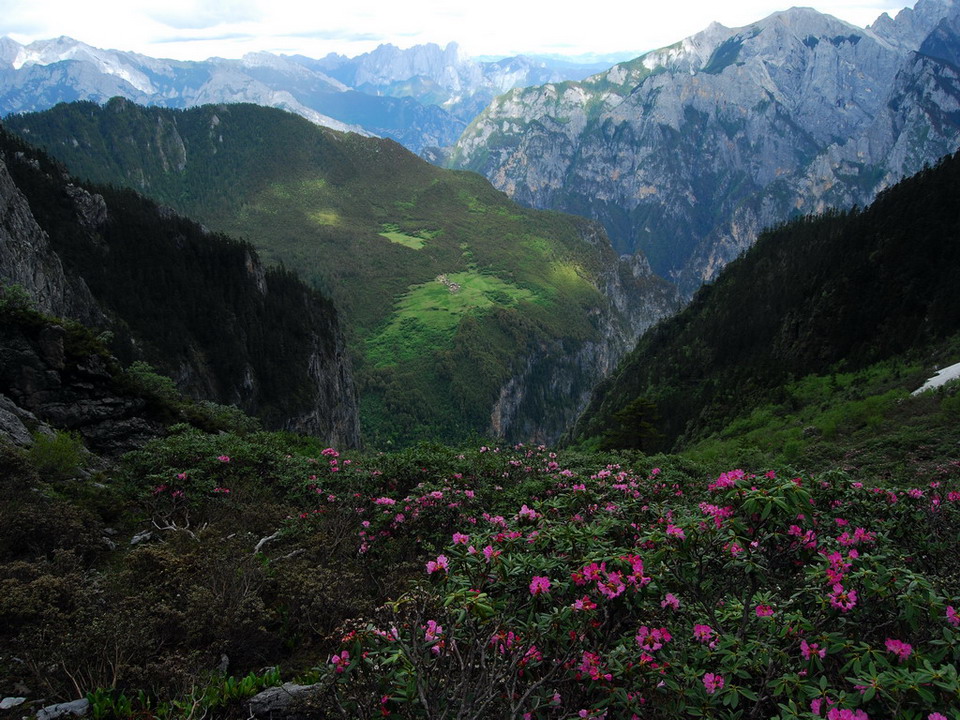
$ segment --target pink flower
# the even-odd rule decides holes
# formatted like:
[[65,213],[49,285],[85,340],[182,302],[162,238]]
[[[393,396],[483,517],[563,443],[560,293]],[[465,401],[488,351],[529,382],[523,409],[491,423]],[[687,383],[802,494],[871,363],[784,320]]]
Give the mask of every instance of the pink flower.
[[523,504],[518,514],[520,518],[523,518],[533,520],[537,519],[539,517],[537,512],[529,507],[525,504]]
[[231,462],[230,461],[230,457],[226,455],[222,455],[217,458],[220,462],[227,463]]
[[583,597],[575,601],[571,606],[575,611],[588,611],[596,609],[597,605],[586,594]]
[[949,623],[955,626],[960,626],[960,616],[957,612],[953,606],[948,606],[946,610],[946,617]]
[[679,539],[685,539],[685,534],[683,529],[669,522],[666,532],[668,537],[675,537]]
[[898,656],[901,662],[908,658],[912,651],[912,646],[897,639],[888,638],[885,642],[886,649]]
[[537,595],[549,593],[551,585],[550,577],[544,576],[534,576],[531,581],[529,587],[531,595]]
[[713,694],[724,687],[724,679],[721,674],[707,673],[701,679],[708,694]]
[[448,572],[448,558],[444,555],[439,555],[435,561],[428,561],[426,564],[426,572],[429,574],[439,571]]
[[665,643],[670,641],[673,638],[666,628],[655,628],[651,629],[646,626],[642,626],[638,631],[635,637],[637,644],[643,649],[648,652],[654,652],[662,648]]
[[455,532],[452,537],[454,544],[468,544],[470,539],[470,535]]
[[801,652],[805,660],[809,660],[814,655],[818,655],[821,659],[825,657],[826,652],[826,648],[820,648],[817,643],[810,643],[808,644],[806,640],[801,640]]
[[768,605],[761,605],[756,605],[755,612],[757,617],[769,617],[774,615],[774,611],[772,607]]
[[948,718],[942,714],[938,712],[933,713],[929,714],[927,720],[948,720]]
[[680,606],[680,601],[675,595],[671,593],[667,593],[663,600],[661,602],[661,607],[663,608],[670,607],[675,610],[678,610]]
[[710,626],[701,624],[695,624],[693,630],[693,634],[695,639],[702,643],[708,643],[713,637],[714,631]]
[[843,612],[847,612],[855,606],[857,601],[857,594],[855,590],[845,590],[841,584],[838,583],[833,585],[833,593],[829,596],[830,604]]
[[350,655],[348,651],[344,650],[338,655],[333,655],[330,660],[330,663],[334,666],[336,673],[341,673],[345,671],[349,665],[349,659]]
[[606,573],[606,580],[597,582],[597,588],[600,593],[611,599],[616,598],[625,591],[625,585],[622,578],[622,573],[618,571]]

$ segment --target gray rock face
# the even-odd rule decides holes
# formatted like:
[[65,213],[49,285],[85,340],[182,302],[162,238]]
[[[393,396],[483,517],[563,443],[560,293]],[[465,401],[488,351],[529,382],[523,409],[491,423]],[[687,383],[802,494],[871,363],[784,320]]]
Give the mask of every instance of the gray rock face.
[[316,685],[303,686],[292,683],[285,683],[279,687],[268,688],[249,700],[248,707],[250,717],[259,720],[309,720],[316,715],[311,712],[308,704],[310,699],[318,693],[320,686]]
[[[144,400],[116,394],[106,360],[93,354],[71,360],[65,352],[65,329],[49,325],[27,335],[15,326],[0,324],[0,391],[13,405],[0,402],[0,431],[21,446],[30,442],[29,430],[39,421],[61,429],[78,430],[94,449],[112,454],[128,450],[161,433],[162,426],[142,416]],[[287,355],[297,358],[285,367],[299,369],[305,380],[294,401],[276,410],[277,398],[262,390],[264,368],[254,368],[249,359],[251,349],[241,341],[235,352],[248,354],[245,370],[239,377],[214,372],[208,359],[211,349],[200,336],[195,337],[183,357],[174,358],[180,365],[177,379],[180,390],[197,398],[236,405],[252,415],[272,407],[265,425],[313,435],[338,446],[353,447],[360,443],[357,400],[345,343],[334,309],[302,286],[275,291],[302,293],[301,306],[295,311],[305,319],[303,336],[291,340],[306,343]],[[109,320],[78,271],[68,272],[43,228],[31,211],[30,202],[18,186],[0,151],[0,284],[22,286],[40,312],[77,321],[101,330],[123,328],[124,307],[114,308]],[[38,159],[20,153],[9,160],[20,177],[34,176],[24,187],[39,185],[37,173],[54,188],[68,213],[71,245],[92,252],[110,253],[101,232],[111,215],[103,197],[48,173],[55,171],[41,168]],[[242,256],[246,279],[233,302],[265,303],[270,290],[269,273],[252,250]],[[238,321],[237,337],[244,337],[245,327]],[[61,217],[60,231],[67,226]],[[140,340],[132,337],[134,349]]]
[[36,716],[37,720],[62,720],[66,718],[77,717],[83,717],[88,714],[90,707],[90,702],[86,699],[81,699],[66,703],[62,703],[45,707],[40,710]]
[[[490,430],[493,436],[510,440],[527,440],[549,444],[556,442],[575,421],[587,405],[595,385],[611,374],[621,359],[634,345],[642,332],[677,309],[679,300],[675,287],[656,277],[642,256],[624,256],[619,258],[611,252],[607,270],[598,278],[597,289],[603,296],[604,303],[593,316],[598,339],[579,343],[576,347],[544,346],[536,348],[528,357],[523,369],[504,383],[491,413]],[[597,247],[609,249],[608,241],[600,225],[589,224],[584,227],[584,240]]]
[[[498,187],[525,204],[584,214],[602,221],[618,251],[646,253],[655,271],[677,281],[688,294],[752,244],[760,230],[795,215],[866,203],[879,191],[959,146],[958,69],[943,57],[957,36],[951,32],[960,11],[951,0],[920,0],[916,8],[864,30],[809,9],[793,8],[737,30],[713,24],[701,33],[577,83],[515,90],[495,100],[462,136],[452,156],[452,164],[484,173]],[[935,29],[938,33],[934,56],[917,52]]]
[[[87,287],[82,281],[70,281],[66,276],[60,259],[52,249],[47,234],[39,227],[30,210],[29,204],[11,177],[3,158],[0,154],[0,282],[6,285],[19,285],[30,294],[41,311],[58,316],[69,316],[89,321],[102,320],[102,315]],[[89,202],[96,206],[96,201],[90,196]]]
[[179,108],[210,104],[246,102],[288,110],[328,128],[392,138],[417,153],[431,146],[445,147],[453,144],[469,122],[495,95],[521,85],[582,78],[599,68],[516,57],[494,62],[477,62],[463,57],[454,43],[444,49],[432,44],[401,50],[389,44],[353,59],[335,55],[319,60],[298,56],[279,56],[268,53],[252,53],[239,60],[211,59],[197,63],[156,59],[129,52],[98,49],[67,37],[38,41],[25,46],[5,37],[0,39],[0,114],[45,110],[58,103],[87,99],[101,104],[118,95],[140,104]]
[[[12,416],[20,420],[24,432],[23,421],[38,420],[55,427],[79,432],[91,448],[102,453],[116,455],[139,447],[148,440],[164,434],[163,425],[144,417],[145,400],[119,394],[103,358],[94,354],[72,355],[66,351],[67,332],[61,326],[2,323],[0,327],[0,392],[6,402],[0,401],[0,417]],[[21,433],[13,422],[10,437],[16,442]]]

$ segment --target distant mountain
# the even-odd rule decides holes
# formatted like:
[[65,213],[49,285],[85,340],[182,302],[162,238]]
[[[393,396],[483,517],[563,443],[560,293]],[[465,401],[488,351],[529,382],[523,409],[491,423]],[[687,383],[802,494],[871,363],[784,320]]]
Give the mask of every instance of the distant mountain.
[[886,359],[923,360],[931,349],[953,340],[949,362],[955,362],[960,334],[960,223],[956,200],[960,195],[960,153],[885,190],[868,209],[801,218],[762,235],[751,249],[723,269],[713,284],[702,287],[685,310],[648,331],[609,381],[599,388],[575,432],[580,439],[619,437],[619,442],[637,441],[640,424],[625,434],[622,425],[646,421],[647,433],[662,438],[666,448],[681,446],[718,431],[734,419],[746,417],[758,404],[783,399],[786,384],[806,376],[855,371]]
[[425,103],[440,105],[466,124],[496,96],[518,87],[567,80],[580,80],[610,65],[596,62],[582,63],[547,57],[516,56],[492,60],[478,61],[464,57],[456,43],[450,43],[444,48],[432,43],[403,50],[392,45],[382,45],[373,51],[353,58],[332,54],[320,60],[313,61],[297,56],[293,58],[309,67],[318,69],[361,91],[373,94],[400,97],[413,97]]
[[675,293],[639,258],[619,259],[596,224],[581,218],[520,208],[477,174],[444,170],[428,164],[394,142],[325,130],[289,113],[249,105],[209,106],[179,111],[141,107],[119,98],[102,107],[92,103],[62,104],[46,112],[8,117],[9,127],[48,150],[81,177],[136,188],[219,231],[252,240],[268,260],[279,261],[331,295],[346,320],[361,393],[361,417],[366,438],[375,445],[430,439],[460,440],[485,433],[512,440],[551,440],[563,433],[588,400],[593,384],[610,372],[641,331],[676,307]]
[[[290,272],[265,267],[251,245],[212,233],[128,190],[89,187],[71,180],[62,167],[0,128],[0,286],[19,286],[44,314],[71,319],[112,337],[111,349],[125,364],[143,359],[174,379],[181,390],[196,398],[234,405],[261,418],[268,428],[295,430],[351,447],[359,443],[356,393],[338,316],[329,300],[305,286]],[[75,409],[39,373],[5,366],[2,373],[19,395],[15,400],[31,411],[56,417],[71,415],[97,439],[98,416],[124,421],[124,402],[77,396]],[[87,381],[101,383],[103,373],[93,368]],[[7,352],[4,361],[17,363]]]
[[354,59],[333,55],[321,60],[251,52],[240,60],[212,59],[196,62],[157,59],[135,53],[95,48],[67,37],[38,41],[24,46],[6,37],[0,39],[0,115],[48,109],[59,102],[86,100],[102,103],[117,95],[141,104],[183,109],[203,104],[245,102],[288,110],[324,127],[392,138],[419,154],[426,147],[452,146],[470,120],[498,93],[519,85],[582,77],[595,70],[596,66],[518,58],[481,64],[461,57],[454,43],[442,52],[437,45],[425,45],[403,50],[388,45]]
[[619,252],[645,252],[656,272],[676,280],[688,294],[749,247],[762,229],[797,214],[867,203],[880,190],[955,149],[960,145],[960,35],[957,31],[960,8],[951,0],[919,0],[915,9],[901,11],[895,20],[883,15],[871,28],[861,29],[808,8],[793,8],[742,28],[730,29],[715,23],[701,33],[576,83],[557,83],[515,90],[498,98],[473,121],[454,149],[451,165],[484,173],[496,186],[526,205],[577,213],[601,220]]

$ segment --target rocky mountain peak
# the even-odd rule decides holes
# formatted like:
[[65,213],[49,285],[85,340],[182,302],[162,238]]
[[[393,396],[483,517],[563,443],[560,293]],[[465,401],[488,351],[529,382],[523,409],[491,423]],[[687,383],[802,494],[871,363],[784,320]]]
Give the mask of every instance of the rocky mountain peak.
[[875,193],[956,148],[960,138],[960,80],[955,64],[960,11],[953,0],[921,0],[914,9],[866,30],[806,7],[791,8],[737,29],[715,23],[691,37],[576,84],[533,86],[501,97],[473,122],[451,155],[456,166],[483,172],[495,185],[525,204],[589,214],[603,223],[619,252],[645,252],[657,272],[676,279],[690,292],[748,247],[761,229],[795,215],[868,202]]
[[957,8],[955,0],[917,0],[915,6],[902,9],[893,20],[886,12],[867,28],[879,38],[902,51],[916,51],[926,37],[940,21],[954,13]]

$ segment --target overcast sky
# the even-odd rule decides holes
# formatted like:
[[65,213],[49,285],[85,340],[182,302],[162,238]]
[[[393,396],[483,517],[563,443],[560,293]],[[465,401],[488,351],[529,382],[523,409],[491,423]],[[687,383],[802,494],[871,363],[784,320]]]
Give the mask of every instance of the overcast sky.
[[[523,0],[89,0],[0,0],[0,33],[21,42],[67,35],[97,47],[136,51],[161,58],[202,59],[213,56],[236,58],[247,52],[260,50],[317,57],[333,52],[354,56],[387,42],[404,47],[431,41],[442,45],[456,40],[468,55],[619,53],[632,55],[672,43],[698,31],[714,20],[731,27],[744,25],[796,4],[798,0],[732,0],[616,0],[596,3]],[[812,6],[863,28],[885,11],[892,15],[915,0],[813,0]]]

